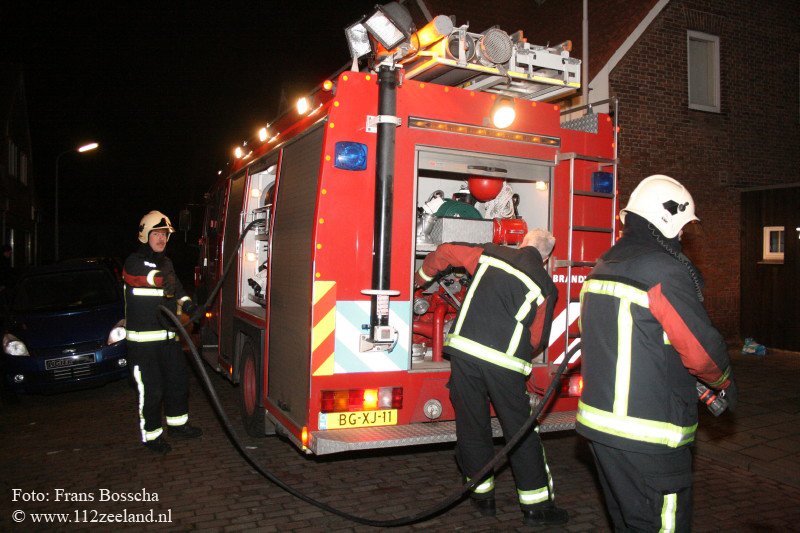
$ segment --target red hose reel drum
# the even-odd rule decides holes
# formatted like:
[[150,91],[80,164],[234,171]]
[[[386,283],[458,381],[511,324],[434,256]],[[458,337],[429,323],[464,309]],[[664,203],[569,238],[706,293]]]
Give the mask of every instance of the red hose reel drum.
[[470,193],[478,202],[487,202],[496,198],[502,189],[504,182],[501,178],[492,178],[480,176],[473,176],[468,179],[468,185]]

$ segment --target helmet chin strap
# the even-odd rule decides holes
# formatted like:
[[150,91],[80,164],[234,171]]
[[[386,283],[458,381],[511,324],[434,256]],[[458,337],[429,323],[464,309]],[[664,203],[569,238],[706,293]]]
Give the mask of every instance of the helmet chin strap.
[[[674,249],[665,239],[663,235],[649,220],[647,226],[657,243],[668,253],[682,263],[688,271],[695,287],[695,291],[699,301],[704,302],[704,297],[702,293],[702,285],[700,280],[700,276],[696,268],[691,262],[685,254]],[[680,231],[678,237],[680,239]]]

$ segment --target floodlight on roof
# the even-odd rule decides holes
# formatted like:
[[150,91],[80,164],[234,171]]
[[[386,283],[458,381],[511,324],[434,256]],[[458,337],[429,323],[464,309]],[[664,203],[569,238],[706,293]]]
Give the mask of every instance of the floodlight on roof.
[[367,54],[371,51],[371,45],[367,29],[363,24],[361,20],[345,29],[345,32],[351,56],[353,59],[357,59]]
[[413,32],[413,21],[408,11],[402,6],[396,2],[390,2],[385,5],[376,5],[376,11],[363,22],[368,32],[387,50],[392,50],[410,37]]

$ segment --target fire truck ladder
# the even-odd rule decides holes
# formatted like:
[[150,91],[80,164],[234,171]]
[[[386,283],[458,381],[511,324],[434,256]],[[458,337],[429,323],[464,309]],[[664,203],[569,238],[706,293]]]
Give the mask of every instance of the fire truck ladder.
[[[617,202],[616,194],[618,161],[617,157],[618,133],[616,118],[618,114],[615,108],[614,117],[614,159],[601,158],[572,152],[558,154],[558,162],[569,162],[569,193],[567,258],[554,261],[554,269],[567,268],[566,291],[568,299],[565,311],[564,355],[568,353],[571,348],[580,342],[580,334],[577,322],[573,320],[575,306],[580,302],[579,294],[573,294],[573,268],[593,268],[596,264],[596,260],[575,260],[574,244],[576,233],[582,241],[581,248],[606,250],[601,241],[607,240],[609,248],[615,243]],[[582,109],[589,109],[584,117],[564,123],[562,127],[591,131],[596,131],[597,116],[592,110],[593,105],[612,103],[617,107],[616,98],[564,111],[561,114],[569,114]],[[598,209],[597,199],[602,199],[600,209],[608,209],[608,225],[597,226],[575,225],[575,212],[587,212]],[[604,172],[612,174],[610,192],[596,192],[591,189],[593,172]],[[598,246],[586,246],[587,240],[591,240]],[[580,189],[576,187],[576,179],[582,184]],[[561,361],[557,359],[552,364],[557,364]],[[574,356],[579,357],[580,351]]]

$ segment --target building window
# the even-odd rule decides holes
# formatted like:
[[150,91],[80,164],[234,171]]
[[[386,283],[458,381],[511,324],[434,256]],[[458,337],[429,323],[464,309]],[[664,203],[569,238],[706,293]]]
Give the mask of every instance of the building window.
[[785,242],[785,230],[784,226],[766,226],[763,230],[763,261],[783,262],[784,258]]
[[719,37],[695,31],[688,30],[687,35],[688,79],[689,99],[689,108],[694,109],[720,113],[720,68]]

